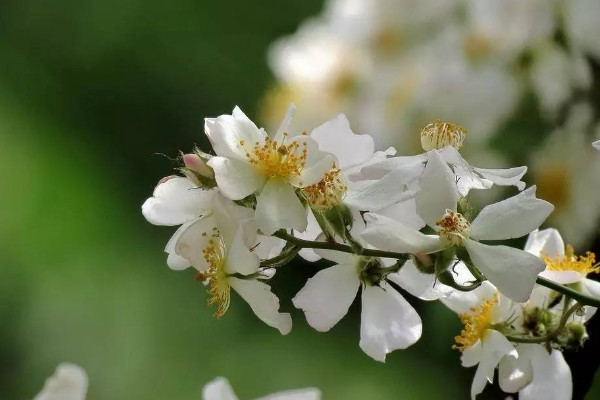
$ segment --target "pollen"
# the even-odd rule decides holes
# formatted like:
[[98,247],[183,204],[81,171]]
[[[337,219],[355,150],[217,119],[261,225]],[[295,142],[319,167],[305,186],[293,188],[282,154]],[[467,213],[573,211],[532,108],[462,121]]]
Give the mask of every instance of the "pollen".
[[239,145],[244,151],[246,157],[250,163],[263,173],[269,177],[274,177],[278,176],[288,178],[298,176],[302,171],[306,164],[307,156],[307,143],[300,141],[293,141],[289,144],[285,144],[288,135],[284,133],[284,137],[281,144],[271,138],[267,137],[263,143],[255,142],[250,149],[244,140],[238,141]]
[[302,189],[302,194],[311,207],[312,208],[318,211],[324,211],[340,205],[347,190],[343,177],[339,168],[338,169],[334,163],[331,168],[324,176],[322,180],[315,184],[306,187]]
[[223,242],[217,230],[211,234],[207,247],[202,252],[204,258],[208,265],[208,269],[198,274],[198,279],[203,281],[207,286],[207,290],[210,297],[207,301],[208,306],[216,306],[214,317],[218,319],[223,316],[228,309],[230,304],[230,287],[227,281],[227,275],[224,268],[225,250]]
[[485,300],[480,306],[472,308],[466,313],[459,314],[459,318],[464,325],[464,328],[459,336],[455,336],[455,343],[452,347],[452,349],[457,349],[462,352],[474,345],[477,341],[481,339],[486,329],[488,329],[491,324],[492,312],[494,307],[498,300],[497,292],[492,299]]
[[440,228],[438,231],[438,235],[448,243],[453,246],[461,246],[470,235],[470,224],[462,214],[451,210],[446,210],[446,212],[442,218],[435,224]]
[[542,254],[542,258],[549,270],[554,271],[575,271],[585,275],[592,273],[600,273],[600,265],[596,264],[595,254],[588,251],[585,255],[575,256],[573,247],[567,244],[564,256],[550,257]]
[[424,127],[420,132],[421,144],[424,150],[427,151],[435,149],[441,149],[448,146],[452,146],[458,150],[461,148],[468,132],[463,128],[453,123],[443,122],[439,120],[435,120]]

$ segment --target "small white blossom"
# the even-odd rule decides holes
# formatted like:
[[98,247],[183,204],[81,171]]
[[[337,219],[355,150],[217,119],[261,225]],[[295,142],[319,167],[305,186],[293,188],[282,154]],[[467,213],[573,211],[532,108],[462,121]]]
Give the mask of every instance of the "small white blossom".
[[[203,400],[238,400],[228,380],[223,377],[218,377],[205,385],[202,392],[202,396]],[[321,400],[321,393],[319,389],[313,388],[305,388],[303,389],[298,389],[275,393],[255,400]]]
[[88,377],[84,370],[80,367],[73,364],[64,363],[57,366],[56,371],[52,376],[47,379],[42,390],[33,400],[85,400],[88,386]]

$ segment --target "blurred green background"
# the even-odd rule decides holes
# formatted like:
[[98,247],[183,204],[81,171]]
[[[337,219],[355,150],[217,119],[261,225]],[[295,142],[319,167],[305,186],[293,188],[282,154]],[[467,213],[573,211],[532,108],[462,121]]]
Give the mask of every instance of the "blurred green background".
[[[473,371],[460,367],[458,352],[451,350],[454,335],[461,330],[457,317],[438,304],[418,304],[424,323],[424,338],[409,350],[393,352],[385,365],[369,359],[358,347],[359,326],[358,307],[327,335],[309,329],[301,312],[294,310],[289,299],[316,268],[300,262],[275,280],[284,308],[293,312],[295,327],[285,338],[256,319],[242,300],[234,296],[230,311],[217,322],[205,304],[205,291],[189,271],[177,273],[168,270],[163,248],[174,229],[149,226],[139,208],[160,177],[171,173],[178,152],[203,144],[203,118],[230,112],[235,104],[256,117],[259,99],[272,80],[265,59],[266,48],[276,37],[293,32],[302,20],[321,11],[321,0],[215,2],[132,0],[75,1],[3,0],[0,4],[0,285],[0,399],[32,399],[59,362],[68,361],[84,366],[90,377],[89,399],[199,399],[202,385],[218,375],[228,377],[242,400],[279,390],[308,386],[321,387],[325,399],[467,399]],[[492,388],[486,392],[487,398],[505,398]]]

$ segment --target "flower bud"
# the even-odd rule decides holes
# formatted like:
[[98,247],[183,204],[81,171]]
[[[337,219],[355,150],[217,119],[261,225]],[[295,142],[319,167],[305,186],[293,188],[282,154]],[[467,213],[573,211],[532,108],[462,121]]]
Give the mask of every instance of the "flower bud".
[[581,323],[574,322],[570,322],[565,326],[567,334],[566,345],[573,347],[578,347],[582,346],[584,341],[588,338],[586,327]]
[[214,173],[210,167],[206,163],[199,155],[194,153],[188,154],[182,154],[182,157],[185,167],[186,168],[206,178],[210,179],[214,179]]
[[437,149],[442,149],[446,147],[451,146],[459,150],[462,146],[468,132],[463,128],[455,124],[447,122],[443,122],[439,120],[435,120],[423,128],[420,133],[422,148],[426,151]]

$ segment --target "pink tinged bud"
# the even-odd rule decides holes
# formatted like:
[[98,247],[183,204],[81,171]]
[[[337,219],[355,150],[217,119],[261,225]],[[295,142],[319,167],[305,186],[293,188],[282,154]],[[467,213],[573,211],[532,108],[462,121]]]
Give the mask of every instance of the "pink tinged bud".
[[159,185],[166,182],[171,179],[179,177],[176,175],[170,175],[165,177],[164,177],[161,179],[159,181],[157,185]]
[[214,176],[212,169],[196,154],[183,154],[182,156],[185,167],[192,171],[193,171],[204,177],[212,179]]

